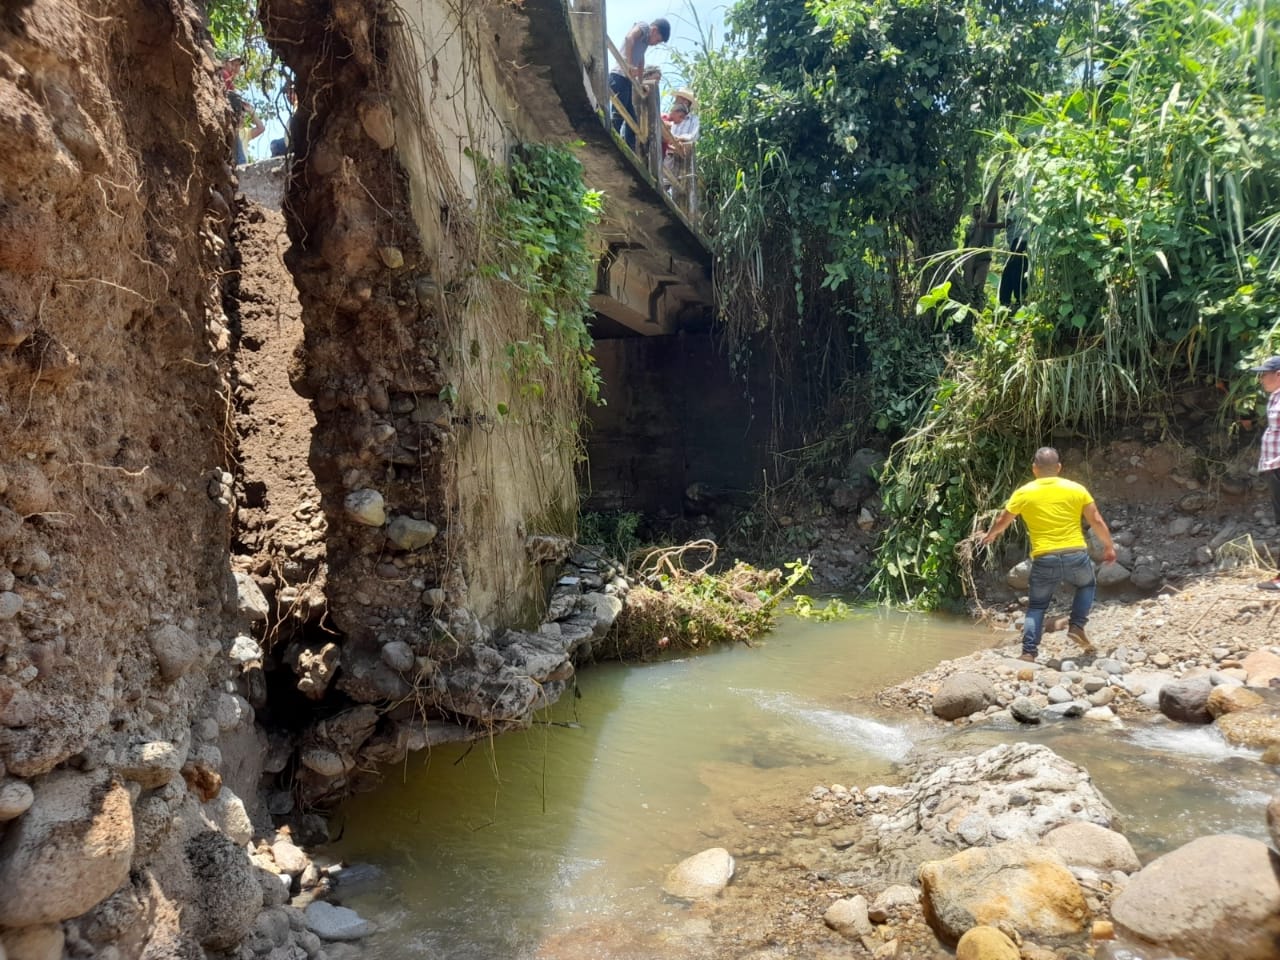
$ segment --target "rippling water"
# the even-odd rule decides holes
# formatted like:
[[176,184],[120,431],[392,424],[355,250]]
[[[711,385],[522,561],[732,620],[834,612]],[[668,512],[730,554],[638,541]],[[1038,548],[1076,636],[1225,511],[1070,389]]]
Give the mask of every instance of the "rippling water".
[[391,772],[380,791],[354,799],[343,811],[343,837],[331,853],[368,866],[357,883],[338,888],[340,899],[377,923],[379,931],[369,942],[375,956],[440,960],[497,960],[567,956],[543,945],[559,931],[580,926],[620,932],[582,947],[593,960],[618,960],[643,955],[627,945],[626,929],[691,923],[688,913],[664,902],[658,885],[672,864],[711,845],[771,797],[798,801],[815,783],[875,784],[892,778],[895,766],[916,744],[942,741],[979,747],[1014,738],[1039,739],[1088,768],[1118,810],[1141,855],[1154,855],[1173,839],[1229,829],[1261,836],[1269,769],[1202,729],[1138,728],[1117,733],[1078,721],[1043,730],[966,730],[958,733],[920,717],[879,716],[866,699],[879,688],[992,642],[991,634],[964,622],[875,610],[840,623],[816,624],[787,620],[763,645],[644,665],[597,665],[578,675],[578,697],[566,697],[532,729],[468,747],[447,746]]

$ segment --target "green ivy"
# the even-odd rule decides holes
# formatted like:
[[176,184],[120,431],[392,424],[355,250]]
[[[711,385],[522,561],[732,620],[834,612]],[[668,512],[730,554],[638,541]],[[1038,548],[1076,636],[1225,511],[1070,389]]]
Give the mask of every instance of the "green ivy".
[[493,262],[482,267],[483,272],[515,287],[524,294],[533,321],[525,336],[506,345],[508,367],[523,396],[544,397],[550,384],[567,368],[577,392],[590,403],[600,404],[601,377],[592,352],[594,342],[587,324],[592,312],[588,299],[594,287],[594,258],[588,245],[589,229],[599,220],[603,194],[585,187],[581,163],[567,147],[525,143],[513,151],[504,175],[475,156],[491,191],[495,218]]

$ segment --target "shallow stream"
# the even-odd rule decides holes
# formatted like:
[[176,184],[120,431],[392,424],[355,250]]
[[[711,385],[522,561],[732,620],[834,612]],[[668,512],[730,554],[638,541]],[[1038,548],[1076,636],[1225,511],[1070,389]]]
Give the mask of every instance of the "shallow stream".
[[[976,727],[957,731],[916,717],[886,716],[870,700],[877,689],[994,642],[990,632],[962,621],[873,610],[832,625],[788,619],[761,645],[644,665],[595,665],[578,675],[578,697],[566,697],[533,729],[476,745],[443,747],[389,774],[384,788],[349,802],[341,818],[342,838],[330,852],[355,865],[337,898],[377,924],[370,955],[438,960],[518,960],[556,956],[541,949],[549,936],[576,926],[675,924],[682,915],[659,891],[663,876],[678,860],[713,845],[772,801],[797,804],[815,783],[867,786],[893,781],[895,764],[917,745],[986,747],[1010,739],[1035,739],[1087,768],[1123,818],[1120,824],[1144,861],[1201,834],[1228,831],[1266,838],[1264,808],[1275,777],[1251,752],[1229,749],[1211,729],[1132,725],[1117,729],[1075,720],[1038,729]],[[630,956],[621,945],[601,942],[591,952],[599,960]]]

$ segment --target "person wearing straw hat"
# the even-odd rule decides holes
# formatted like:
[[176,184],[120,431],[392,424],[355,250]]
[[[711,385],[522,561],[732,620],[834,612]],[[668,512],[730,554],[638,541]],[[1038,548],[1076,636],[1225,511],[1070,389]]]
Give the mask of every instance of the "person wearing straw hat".
[[700,129],[700,121],[696,114],[697,102],[693,93],[685,87],[674,92],[672,107],[664,117],[663,142],[663,173],[669,187],[680,190],[685,178],[689,176],[692,168],[691,160]]

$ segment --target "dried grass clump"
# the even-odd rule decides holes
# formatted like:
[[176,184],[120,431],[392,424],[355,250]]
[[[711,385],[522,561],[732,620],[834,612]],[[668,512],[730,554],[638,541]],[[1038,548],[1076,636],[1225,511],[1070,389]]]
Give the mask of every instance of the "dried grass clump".
[[[740,561],[721,573],[711,572],[718,554],[715,543],[703,539],[676,547],[656,549],[645,555],[638,565],[641,583],[633,587],[612,632],[597,651],[605,659],[648,660],[666,651],[700,649],[716,643],[748,643],[774,625],[777,608],[807,571],[760,570]],[[700,566],[690,568],[694,560],[702,560]]]

